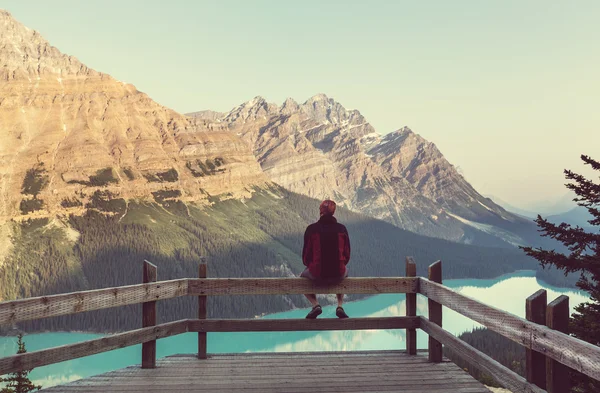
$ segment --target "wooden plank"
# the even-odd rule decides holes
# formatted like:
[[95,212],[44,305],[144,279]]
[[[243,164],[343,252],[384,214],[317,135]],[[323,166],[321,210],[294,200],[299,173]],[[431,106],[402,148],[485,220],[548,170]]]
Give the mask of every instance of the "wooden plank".
[[[407,329],[406,334],[406,344],[407,352],[411,355],[415,355],[417,350],[417,340],[416,329]],[[417,293],[406,293],[406,316],[416,316],[417,305],[416,301]],[[412,257],[406,257],[406,277],[416,277],[416,264]]]
[[279,294],[283,295],[296,294],[334,294],[338,293],[351,294],[403,293],[417,293],[418,278],[407,277],[371,278],[347,278],[337,285],[320,285],[311,280],[300,278],[222,278],[188,279],[188,294],[193,296],[208,295],[238,295]]
[[269,331],[304,331],[339,330],[359,330],[382,329],[395,329],[418,328],[420,321],[418,317],[378,317],[376,318],[318,319],[311,320],[307,319],[251,319],[247,320],[241,319],[225,319],[221,320],[205,319],[189,320],[188,328],[190,332],[246,332]]
[[[546,358],[546,388],[548,393],[568,393],[571,389],[569,370],[566,366],[550,358]],[[570,313],[568,296],[561,295],[547,306],[546,319],[546,326],[551,329],[567,334],[568,332]]]
[[[142,368],[154,368],[156,364],[156,339],[142,344]],[[142,327],[156,326],[156,301],[142,303]],[[157,282],[157,267],[148,261],[144,261],[143,270],[143,283]]]
[[[277,367],[281,373],[298,373],[297,368],[308,369],[312,368],[319,369],[335,367],[341,371],[345,368],[361,369],[362,371],[371,370],[382,370],[393,369],[395,373],[410,373],[414,374],[425,373],[430,369],[427,365],[442,365],[434,370],[450,370],[449,366],[455,366],[451,363],[432,363],[427,361],[418,363],[406,362],[395,362],[391,359],[369,359],[362,363],[355,359],[350,361],[343,359],[332,359],[328,362],[320,362],[314,363],[307,359],[283,359],[278,362],[273,359],[265,361],[246,359],[242,361],[238,360],[228,362],[211,360],[207,362],[195,358],[196,364],[188,363],[183,365],[179,362],[157,363],[157,367],[151,375],[164,376],[170,366],[176,368],[168,371],[168,375],[196,375],[200,373],[204,375],[215,374],[226,372],[232,375],[247,372],[261,374],[270,369]],[[244,371],[239,371],[242,367]]]
[[451,349],[459,356],[481,371],[487,373],[493,377],[506,388],[515,393],[542,393],[546,391],[528,382],[522,377],[485,354],[472,347],[427,319],[421,316],[421,329],[438,340]]
[[91,355],[146,342],[187,332],[188,320],[181,320],[150,327],[134,330],[105,337],[67,345],[5,357],[0,359],[0,375],[25,370]]
[[[393,356],[396,358],[404,358],[413,361],[417,361],[423,357],[419,355],[418,359],[414,359],[406,356],[406,351],[402,350],[358,350],[354,351],[306,351],[284,352],[258,352],[236,353],[228,353],[210,354],[209,358],[214,360],[249,358],[288,358],[305,357],[309,355],[311,358],[320,357],[337,357],[341,356],[351,358],[357,357],[364,358],[362,357],[386,356]],[[195,358],[194,354],[176,354],[161,359],[161,361],[167,361],[171,359],[178,360],[181,358]],[[426,352],[426,350],[420,350],[417,352]],[[191,322],[194,320],[186,320]]]
[[117,287],[30,298],[12,301],[0,302],[0,325],[12,324],[21,321],[52,317],[133,304],[137,304],[153,300],[161,300],[187,295],[187,278],[153,283]]
[[[408,359],[411,361],[417,361],[424,357],[413,358],[406,356],[406,352],[402,350],[358,350],[354,351],[305,351],[283,352],[259,352],[237,353],[222,353],[209,355],[211,359],[222,359],[233,358],[237,359],[244,358],[280,358],[284,357],[286,358],[305,357],[310,356],[311,358],[322,357],[337,357],[342,356],[346,358],[362,357],[375,357],[392,356],[396,359]],[[188,358],[194,356],[189,354],[177,354],[163,358],[163,361],[170,359]],[[418,350],[424,352],[427,350]]]
[[[295,375],[290,378],[270,377],[229,380],[226,376],[220,380],[212,378],[205,379],[193,378],[183,378],[179,380],[170,379],[142,381],[137,384],[121,379],[118,384],[118,390],[114,387],[114,382],[110,384],[103,381],[93,382],[87,385],[81,384],[72,384],[73,388],[80,391],[90,392],[96,390],[87,390],[92,387],[104,385],[113,392],[138,391],[145,388],[151,391],[176,392],[185,392],[212,391],[213,389],[217,391],[238,392],[238,388],[253,388],[263,392],[273,392],[274,387],[279,393],[286,393],[291,389],[303,388],[302,393],[321,392],[325,389],[338,388],[337,392],[347,392],[348,388],[359,386],[364,388],[357,391],[364,392],[365,388],[380,391],[379,387],[385,386],[394,388],[394,391],[399,393],[408,388],[422,387],[421,393],[430,387],[435,388],[439,391],[455,393],[454,389],[448,391],[448,387],[483,387],[473,382],[472,378],[458,378],[450,380],[436,379],[423,379],[397,380],[393,378],[384,378],[380,375],[360,375],[361,379],[349,377],[345,381],[342,375],[331,378],[323,378],[318,381],[310,380],[310,376]],[[314,384],[311,391],[311,383]],[[200,385],[202,390],[198,390]]]
[[[526,378],[528,382],[533,383],[542,389],[546,389],[546,359],[545,355],[530,349],[526,349]],[[540,289],[526,299],[526,319],[531,322],[541,325],[545,325],[546,321],[547,294],[545,289]]]
[[[269,392],[275,387],[304,387],[304,393],[321,392],[321,388],[330,387],[341,387],[345,389],[339,392],[346,392],[345,388],[352,386],[372,387],[387,386],[393,386],[400,392],[407,388],[422,387],[421,393],[426,391],[427,387],[447,387],[455,384],[459,387],[478,386],[469,375],[444,379],[443,377],[430,379],[421,377],[403,379],[395,378],[393,373],[388,373],[388,378],[382,378],[382,374],[366,374],[353,376],[351,372],[327,377],[317,381],[309,375],[298,374],[290,376],[281,376],[277,375],[266,377],[265,375],[234,379],[230,379],[226,377],[216,378],[195,378],[134,380],[119,380],[119,391],[135,391],[144,387],[149,390],[154,390],[158,387],[162,387],[167,392],[195,392],[199,383],[204,388],[222,389],[229,388],[231,393],[238,390],[233,388],[240,386],[265,389]],[[88,380],[84,383],[74,383],[73,386],[85,391],[92,386],[104,385],[111,386],[114,382]],[[282,393],[288,390],[278,390]]]
[[[423,367],[434,364],[439,365],[451,364],[451,362],[434,363],[430,363],[427,358],[414,362],[410,359],[406,359],[398,360],[392,357],[376,357],[354,358],[350,359],[342,356],[338,356],[330,358],[325,357],[313,358],[308,359],[304,357],[262,358],[260,356],[253,358],[240,358],[235,357],[231,359],[216,358],[209,354],[207,359],[210,361],[203,363],[205,367],[215,367],[220,368],[230,364],[247,364],[259,367],[274,365],[298,364],[306,361],[308,365],[328,365],[334,362],[340,361],[340,364],[354,364],[367,365],[376,364],[383,365],[391,363],[395,364],[414,365],[419,365]],[[164,364],[181,364],[181,360],[164,362]],[[197,363],[187,363],[195,367]],[[193,360],[197,362],[198,358]]]
[[45,390],[41,392],[84,392],[91,393],[108,391],[113,392],[136,392],[140,393],[149,391],[162,392],[237,392],[284,393],[335,392],[339,393],[358,392],[364,393],[375,392],[416,393],[431,392],[454,393],[491,393],[486,388],[471,381],[467,380],[434,381],[422,380],[400,382],[383,378],[379,379],[367,379],[344,381],[344,379],[332,380],[326,379],[322,381],[298,380],[300,381],[282,379],[281,381],[271,377],[266,377],[263,382],[241,381],[218,381],[210,380],[206,383],[200,379],[185,380],[173,386],[168,383],[131,385],[124,381],[104,387],[101,382],[97,385],[93,384],[91,386],[79,385],[63,386],[61,390]]
[[[428,299],[429,320],[442,328],[442,305],[434,300]],[[442,344],[430,335],[428,339],[429,359],[432,362],[440,362],[442,359]],[[429,280],[441,284],[442,282],[442,266],[441,261],[437,261],[429,266],[428,271]]]
[[0,325],[13,324],[21,321],[52,317],[109,308],[179,297],[187,294],[195,296],[208,295],[280,294],[330,293],[365,294],[388,293],[417,293],[418,278],[398,278],[347,278],[339,285],[326,286],[318,285],[312,281],[300,278],[195,279],[182,279],[101,289],[63,294],[0,302]]
[[[225,385],[221,387],[207,386],[203,386],[201,381],[197,381],[186,389],[176,391],[180,392],[209,393],[229,393],[233,392],[240,393],[306,393],[311,391],[307,389],[306,384],[302,385],[288,385],[282,386],[275,383],[265,386],[249,385],[241,383]],[[340,390],[340,384],[331,386],[319,386],[318,393],[348,393],[352,392],[367,393],[381,393],[385,392],[398,393],[423,393],[423,388],[416,386],[399,388],[394,385],[367,385],[363,384],[347,386],[341,385],[345,390]],[[440,386],[426,387],[427,392],[438,393],[491,393],[488,389],[482,386],[451,384],[452,385]],[[111,386],[110,392],[145,393],[151,392],[172,392],[168,386],[151,386],[146,389],[145,387],[131,387]],[[64,390],[55,390],[51,389],[40,391],[49,393],[56,392],[75,392],[98,393],[106,393],[105,387],[87,387],[84,389],[77,387],[68,387]]]
[[[435,369],[443,369],[454,365],[450,362],[444,363],[432,363],[425,359],[416,363],[409,361],[396,361],[392,358],[377,358],[360,359],[332,358],[328,360],[318,360],[302,358],[264,359],[236,359],[227,361],[211,359],[210,361],[198,363],[198,359],[194,359],[195,363],[177,361],[173,362],[158,362],[159,365],[169,366],[170,365],[177,365],[177,369],[169,372],[171,376],[174,373],[187,373],[201,366],[203,372],[210,373],[221,370],[229,370],[226,372],[233,372],[239,368],[238,366],[244,365],[244,371],[247,368],[270,368],[276,366],[288,372],[298,372],[294,368],[300,366],[309,368],[312,367],[316,368],[333,367],[332,364],[341,368],[347,367],[360,368],[364,370],[377,366],[377,369],[396,368],[395,372],[401,373],[405,372],[418,373],[431,369],[427,366],[433,364],[442,366]],[[165,373],[160,369],[151,375],[161,375]],[[335,362],[340,359],[339,363]]]
[[586,342],[571,337],[564,333],[538,325],[494,307],[483,304],[467,296],[458,293],[441,285],[420,277],[419,289],[422,294],[512,340],[530,349],[536,350],[557,361],[597,380],[600,378],[600,348]]
[[[199,331],[198,334],[198,355],[197,353],[199,359],[206,359],[207,355],[207,333]],[[207,319],[207,297],[204,295],[200,295],[198,298],[198,319]],[[206,263],[200,263],[199,266],[199,278],[207,278],[207,267]]]
[[[289,367],[287,374],[281,374],[279,367],[275,365],[269,369],[277,369],[277,375],[272,379],[285,380],[295,380],[293,382],[310,381],[313,372],[318,371],[319,378],[326,374],[325,380],[333,381],[356,382],[366,379],[379,379],[383,377],[386,381],[413,382],[424,379],[436,383],[447,382],[450,378],[467,382],[473,382],[473,378],[463,371],[457,370],[453,372],[434,370],[424,370],[420,373],[412,371],[407,373],[399,373],[391,366],[384,370],[380,370],[375,366],[371,366],[359,373],[355,367],[348,367],[345,372],[342,367],[324,367],[317,370],[304,367],[305,372],[300,372]],[[96,383],[101,381],[110,383],[114,376],[126,376],[131,384],[142,384],[150,379],[168,382],[170,385],[187,384],[192,377],[207,381],[211,379],[220,384],[237,381],[259,382],[265,379],[265,374],[269,370],[258,370],[254,368],[248,369],[244,366],[234,369],[239,374],[235,375],[229,375],[230,369],[220,369],[221,373],[213,373],[207,374],[201,366],[190,371],[191,373],[186,376],[171,373],[178,370],[174,364],[158,376],[154,373],[147,375],[140,373],[124,373],[101,377],[94,377],[81,381],[78,385],[87,385]]]

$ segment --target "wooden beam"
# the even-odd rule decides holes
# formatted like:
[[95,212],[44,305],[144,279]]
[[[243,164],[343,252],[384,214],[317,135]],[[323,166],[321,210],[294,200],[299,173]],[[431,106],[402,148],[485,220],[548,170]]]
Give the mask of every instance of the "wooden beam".
[[247,332],[270,331],[309,331],[332,330],[360,330],[383,329],[405,329],[409,328],[414,329],[419,328],[419,317],[375,317],[377,318],[317,319],[313,320],[305,319],[225,319],[221,320],[205,319],[189,320],[188,328],[190,332]]
[[420,277],[420,293],[467,317],[512,340],[528,348],[544,353],[549,357],[594,379],[598,380],[600,375],[600,348],[581,340],[576,339],[558,331],[538,325],[494,307],[483,304],[467,296],[458,293],[444,286]]
[[[429,319],[431,322],[436,324],[440,327],[442,327],[442,304],[430,298],[428,301]],[[429,361],[434,362],[441,362],[443,357],[442,352],[442,344],[430,335],[428,341],[429,357]],[[442,266],[441,261],[437,261],[429,266],[428,271],[429,280],[441,284],[442,282]]]
[[[417,351],[417,342],[416,329],[407,329],[406,334],[406,346],[408,354],[412,355],[416,355]],[[411,317],[416,316],[417,305],[416,300],[417,293],[406,293],[406,316]],[[412,257],[406,257],[406,272],[405,270],[406,277],[416,277],[416,264]]]
[[[142,344],[142,368],[155,368],[156,364],[156,339]],[[142,328],[156,326],[156,301],[144,302],[142,308]],[[157,281],[157,267],[148,261],[144,261],[143,268],[143,283],[151,283]]]
[[[199,331],[198,334],[198,359],[207,359],[207,333]],[[198,318],[201,320],[207,318],[207,297],[204,295],[200,295],[198,298]],[[200,263],[199,266],[199,278],[207,278],[207,267],[206,263]]]
[[[546,358],[546,388],[548,393],[568,393],[571,389],[569,370],[566,366],[550,358]],[[567,334],[568,330],[570,313],[568,296],[561,295],[547,306],[546,319],[546,326],[551,329]]]
[[416,293],[419,278],[347,278],[341,284],[329,286],[321,286],[303,278],[262,278],[234,279],[181,279],[151,283],[108,288],[0,302],[0,325],[11,325],[17,322],[58,316],[160,300],[183,296],[187,294],[195,296],[206,295],[282,294],[327,293],[366,294],[387,293]]
[[403,293],[416,293],[419,278],[399,277],[389,278],[347,278],[337,285],[319,285],[311,280],[300,278],[222,278],[188,279],[188,294],[193,296],[208,295],[254,295],[279,294],[283,295],[294,294],[334,294],[338,293],[351,294]]
[[426,318],[421,317],[421,329],[431,337],[433,337],[455,352],[459,356],[477,369],[490,375],[498,381],[502,385],[514,393],[544,393],[544,390],[528,382],[522,377],[485,354],[474,348],[437,325]]
[[187,332],[188,320],[181,320],[150,327],[144,328],[77,343],[36,351],[5,357],[0,359],[0,375],[40,367],[46,365],[83,357],[146,342]]
[[161,300],[187,295],[187,279],[179,279],[177,280],[163,281],[154,283],[125,286],[85,291],[2,302],[0,304],[0,325],[13,324],[20,321],[31,320],[58,316],[141,303],[153,300]]
[[[533,383],[542,389],[546,389],[546,359],[545,355],[528,348],[526,350],[526,378],[528,382]],[[531,322],[541,325],[545,325],[546,321],[547,294],[545,289],[540,289],[526,299],[526,319]]]

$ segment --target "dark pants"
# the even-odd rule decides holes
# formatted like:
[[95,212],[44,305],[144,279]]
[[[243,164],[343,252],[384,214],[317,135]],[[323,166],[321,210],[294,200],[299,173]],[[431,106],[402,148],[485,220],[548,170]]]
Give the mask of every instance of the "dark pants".
[[346,268],[344,276],[340,277],[327,278],[323,278],[315,277],[312,275],[307,267],[300,275],[300,277],[306,278],[310,279],[319,283],[328,284],[334,284],[338,283],[348,276],[348,268]]

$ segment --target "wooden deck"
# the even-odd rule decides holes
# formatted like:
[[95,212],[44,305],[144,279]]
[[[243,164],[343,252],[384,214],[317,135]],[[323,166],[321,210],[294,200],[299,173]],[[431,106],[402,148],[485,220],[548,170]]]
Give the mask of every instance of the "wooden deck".
[[296,353],[239,354],[229,355],[209,355],[208,359],[200,360],[192,355],[181,355],[158,359],[156,369],[143,369],[138,365],[46,389],[41,392],[129,392],[217,392],[287,393],[330,392],[395,392],[410,393],[437,392],[468,393],[489,393],[490,391],[453,363],[445,359],[440,363],[428,363],[427,352],[409,356],[403,351],[378,351],[374,352]]

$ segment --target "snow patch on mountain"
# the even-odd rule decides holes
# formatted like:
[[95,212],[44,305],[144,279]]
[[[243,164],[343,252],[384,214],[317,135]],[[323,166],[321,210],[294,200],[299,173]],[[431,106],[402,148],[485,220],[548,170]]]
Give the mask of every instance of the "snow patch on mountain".
[[491,235],[498,237],[515,246],[522,246],[526,245],[526,242],[518,236],[510,232],[497,227],[492,225],[480,223],[468,220],[455,214],[445,211],[448,215],[458,220],[464,224],[472,227],[478,230]]

